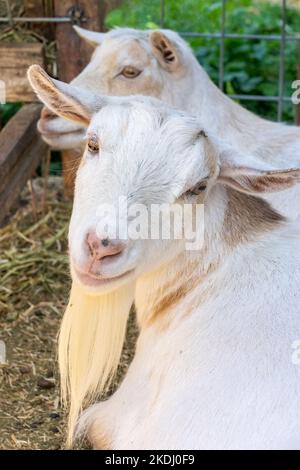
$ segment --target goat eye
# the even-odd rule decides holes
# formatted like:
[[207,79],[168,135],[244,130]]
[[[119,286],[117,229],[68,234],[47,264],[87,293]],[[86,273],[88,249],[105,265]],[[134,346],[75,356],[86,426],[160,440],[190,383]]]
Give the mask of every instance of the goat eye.
[[98,152],[99,150],[99,145],[96,139],[90,139],[88,142],[88,149],[90,153],[94,154]]
[[127,66],[122,70],[121,75],[122,75],[127,78],[135,78],[141,74],[141,71],[136,68],[132,66]]

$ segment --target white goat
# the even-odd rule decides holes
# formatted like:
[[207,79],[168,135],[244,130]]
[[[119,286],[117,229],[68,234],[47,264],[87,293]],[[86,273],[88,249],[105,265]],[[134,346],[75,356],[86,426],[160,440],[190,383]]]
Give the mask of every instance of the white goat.
[[[129,29],[121,29],[113,30],[108,33],[94,33],[75,26],[79,35],[97,47],[90,63],[72,83],[101,95],[123,95],[140,94],[158,97],[169,104],[199,116],[205,128],[211,129],[239,152],[241,156],[249,152],[267,162],[279,168],[300,166],[300,131],[299,127],[270,122],[255,115],[234,102],[220,91],[213,83],[198,62],[186,42],[175,32],[166,30],[150,31],[141,31]],[[81,144],[86,133],[78,123],[69,123],[63,119],[55,118],[45,110],[39,124],[39,128],[47,142],[54,147],[64,148]],[[270,201],[275,208],[288,217],[297,218],[300,211],[300,195],[300,187],[264,197]]]
[[[271,449],[300,447],[300,368],[292,362],[293,342],[300,338],[300,243],[298,227],[288,223],[259,196],[266,191],[278,191],[299,182],[300,170],[275,170],[248,154],[241,158],[203,127],[198,118],[168,108],[159,101],[149,97],[103,98],[51,79],[36,65],[29,72],[30,80],[40,99],[53,111],[65,118],[89,124],[87,147],[77,174],[74,204],[69,234],[70,256],[73,285],[70,302],[65,315],[60,340],[60,356],[63,386],[71,396],[70,441],[77,415],[85,398],[103,389],[116,369],[122,346],[128,312],[134,300],[141,330],[134,359],[119,389],[109,400],[92,406],[82,416],[78,429],[86,431],[95,448],[130,449]],[[200,251],[186,251],[185,240],[123,240],[106,238],[115,225],[114,217],[102,219],[98,209],[101,203],[116,206],[120,196],[125,196],[129,204],[193,204],[204,202],[205,210],[204,244]],[[103,221],[108,225],[108,232],[98,228]]]

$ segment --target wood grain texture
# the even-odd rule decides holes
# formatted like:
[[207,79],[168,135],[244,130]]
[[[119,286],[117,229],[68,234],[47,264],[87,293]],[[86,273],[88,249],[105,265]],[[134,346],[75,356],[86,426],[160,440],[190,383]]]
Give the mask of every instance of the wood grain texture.
[[38,134],[35,137],[23,154],[20,155],[18,166],[11,172],[6,180],[6,184],[4,190],[0,194],[0,225],[5,217],[18,199],[20,194],[28,179],[32,176],[42,157],[48,149],[47,145]]
[[[75,32],[71,24],[57,24],[56,28],[57,50],[57,61],[59,78],[64,81],[69,82],[79,74],[88,63],[93,52],[93,48],[80,38]],[[55,13],[58,17],[68,15],[71,8],[74,7],[80,8],[87,20],[82,26],[87,29],[95,31],[100,31],[104,28],[105,0],[67,0],[63,2],[60,0],[54,0]],[[65,194],[71,196],[74,189],[75,171],[71,170],[78,155],[76,151],[69,150],[62,152],[62,161],[63,165]]]
[[0,45],[0,80],[5,81],[6,93],[6,102],[13,102],[18,101],[29,102],[38,101],[38,100],[27,79],[26,73],[29,66],[35,63],[44,66],[44,52],[43,45],[39,43],[10,43]]
[[22,107],[18,112],[7,124],[2,130],[0,134],[0,223],[15,203],[19,196],[26,182],[32,175],[40,161],[47,151],[48,147],[42,140],[37,131],[36,124],[42,106],[39,104],[30,104]]
[[[25,17],[54,17],[54,11],[53,0],[23,0],[23,4],[25,12]],[[42,36],[48,40],[46,41],[53,41],[55,38],[55,25],[47,23],[30,23],[30,30]]]
[[[56,28],[57,50],[57,58],[59,78],[68,82],[75,78],[89,62],[93,49],[90,45],[80,39],[73,29],[71,24],[57,24]],[[68,15],[71,8],[76,7],[82,10],[87,20],[82,26],[87,29],[95,31],[100,31],[103,24],[103,17],[101,20],[101,15],[103,7],[103,1],[95,0],[67,0],[62,2],[61,0],[54,0],[55,12],[56,16],[64,16]]]
[[0,133],[0,191],[2,188],[3,184],[5,184],[5,180],[18,161],[21,153],[23,152],[37,134],[36,124],[39,116],[42,105],[38,104],[30,104],[22,107],[9,121]]

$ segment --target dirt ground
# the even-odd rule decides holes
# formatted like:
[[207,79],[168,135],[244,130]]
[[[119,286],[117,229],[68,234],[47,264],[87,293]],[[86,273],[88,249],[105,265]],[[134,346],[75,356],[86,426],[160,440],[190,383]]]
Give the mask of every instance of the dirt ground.
[[[47,206],[43,208],[43,179],[34,179],[34,191],[25,190],[22,196],[19,210],[0,231],[0,340],[6,345],[6,362],[0,365],[0,449],[62,449],[64,445],[65,423],[65,413],[60,406],[59,391],[59,382],[56,358],[56,340],[61,318],[68,299],[70,283],[67,254],[67,228],[72,205],[63,198],[61,178],[51,177],[48,191]],[[115,386],[125,371],[132,357],[136,338],[136,329],[133,316],[130,317],[128,337]]]

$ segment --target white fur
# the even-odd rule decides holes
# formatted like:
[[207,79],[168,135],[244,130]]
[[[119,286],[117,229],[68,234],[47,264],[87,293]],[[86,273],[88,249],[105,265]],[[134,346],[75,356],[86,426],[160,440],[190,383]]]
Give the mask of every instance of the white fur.
[[[151,327],[142,327],[138,342],[136,355],[124,380],[119,389],[108,401],[95,405],[84,418],[94,429],[93,434],[97,436],[97,429],[107,435],[112,449],[269,449],[300,448],[300,369],[291,363],[291,342],[300,335],[299,288],[299,240],[291,241],[283,235],[276,234],[271,240],[266,239],[238,250],[231,256],[223,258],[221,267],[214,277],[201,284],[172,311],[164,314],[173,316],[169,328],[159,331],[159,324]],[[168,279],[167,269],[161,269],[159,274],[138,282],[136,294],[136,305],[139,316],[145,308],[145,300]],[[195,300],[196,306],[207,288],[213,288],[217,295],[211,296],[200,306],[192,310],[188,309]],[[169,269],[176,271],[177,266],[173,263]]]
[[[114,276],[134,267],[136,280],[135,302],[141,331],[134,360],[119,390],[107,401],[93,406],[82,419],[96,447],[101,445],[103,434],[111,449],[273,449],[300,446],[300,370],[291,361],[291,343],[300,336],[300,243],[298,226],[293,234],[290,226],[283,226],[258,235],[255,240],[239,244],[230,250],[222,239],[222,231],[227,205],[227,190],[214,179],[214,185],[207,196],[205,217],[206,243],[201,252],[185,252],[181,241],[159,241],[129,242],[122,258],[102,270],[106,276]],[[78,173],[74,207],[70,231],[70,249],[74,256],[83,256],[82,243],[86,229],[96,223],[95,206],[100,200],[113,203],[120,194],[130,195],[138,202],[173,202],[185,188],[191,186],[207,173],[205,138],[201,137],[196,144],[190,145],[198,121],[174,112],[164,111],[165,123],[159,128],[157,116],[162,112],[155,105],[134,103],[134,107],[106,106],[94,118],[90,127],[90,132],[96,132],[102,145],[98,159],[88,155]],[[152,324],[148,322],[154,300],[167,290],[170,281],[180,283],[192,261],[198,263],[194,273],[200,282]],[[210,268],[215,263],[220,265],[210,274]],[[76,230],[80,220],[80,231]]]
[[[88,131],[99,143],[99,152],[91,153],[87,147],[77,174],[74,203],[69,235],[70,257],[73,278],[79,289],[76,293],[80,307],[76,315],[80,320],[75,339],[89,352],[89,339],[93,339],[91,351],[82,369],[79,350],[69,356],[62,375],[68,382],[71,371],[75,368],[74,388],[70,387],[73,414],[70,433],[72,439],[74,418],[86,397],[94,396],[103,373],[103,362],[97,367],[98,355],[93,353],[95,340],[101,341],[107,330],[96,337],[89,319],[90,307],[84,296],[98,297],[101,310],[103,296],[125,293],[126,302],[120,300],[120,315],[128,313],[132,286],[135,282],[135,301],[140,331],[135,357],[119,389],[110,399],[87,410],[79,423],[78,432],[87,432],[95,448],[108,447],[112,449],[271,449],[300,447],[300,369],[292,360],[292,345],[300,336],[300,246],[299,227],[296,222],[286,223],[261,200],[252,197],[261,195],[259,191],[294,185],[300,177],[300,170],[276,172],[270,163],[264,165],[253,155],[244,155],[245,166],[240,166],[234,150],[208,130],[204,129],[198,118],[169,108],[161,102],[148,97],[108,98],[101,100],[102,107],[92,118]],[[185,240],[126,240],[124,251],[117,258],[103,259],[97,269],[98,282],[91,288],[78,278],[77,269],[85,266],[90,255],[86,243],[87,233],[96,228],[102,219],[97,210],[100,203],[116,205],[120,196],[125,196],[130,203],[198,203],[200,198],[185,192],[208,177],[208,186],[201,200],[205,201],[205,234],[203,248],[199,251],[185,251]],[[55,87],[46,83],[45,93],[40,93],[46,75],[34,66],[29,73],[33,87],[55,111],[55,96],[59,97],[57,113],[72,114],[72,107],[80,114],[80,94],[74,99],[74,89],[55,81]],[[72,316],[67,311],[69,326],[60,340],[68,339],[72,326]],[[171,299],[153,315],[157,307],[169,294]],[[82,104],[92,103],[85,92]],[[108,226],[112,226],[116,221],[107,219]],[[109,353],[106,336],[105,357]],[[87,336],[84,326],[85,318],[88,323]],[[62,106],[65,92],[67,107]],[[85,383],[88,376],[90,385]]]

